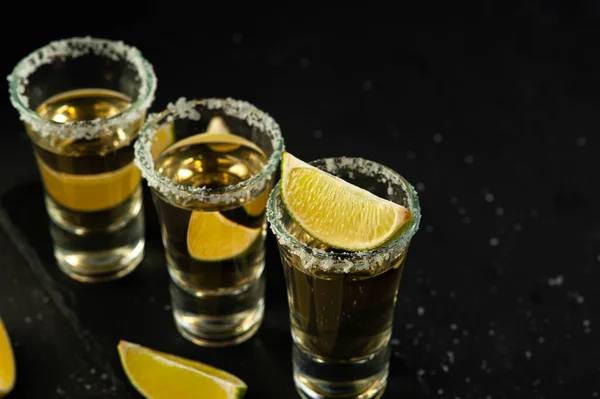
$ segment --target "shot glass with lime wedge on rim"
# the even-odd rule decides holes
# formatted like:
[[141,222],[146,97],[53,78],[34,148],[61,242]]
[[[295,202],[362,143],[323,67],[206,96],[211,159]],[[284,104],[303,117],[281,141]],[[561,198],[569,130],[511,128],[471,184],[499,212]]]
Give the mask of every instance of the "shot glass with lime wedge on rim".
[[303,398],[379,398],[383,393],[387,383],[391,336],[396,298],[409,244],[420,223],[421,213],[416,191],[403,177],[388,167],[366,159],[345,157],[322,159],[307,163],[286,152],[282,157],[281,180],[272,191],[267,206],[267,215],[271,228],[277,239],[287,287],[293,345],[293,374],[297,390]]
[[111,280],[124,276],[136,268],[143,258],[145,241],[143,209],[140,172],[133,163],[133,145],[154,98],[157,82],[152,65],[143,57],[139,50],[122,42],[88,37],[75,37],[52,42],[32,52],[19,62],[8,77],[11,102],[18,112],[33,146],[34,153],[45,190],[45,205],[49,217],[55,257],[61,270],[74,279],[87,282],[95,282]]
[[135,146],[136,162],[151,189],[160,224],[168,269],[171,278],[170,289],[174,319],[179,332],[194,343],[206,346],[224,346],[240,343],[251,337],[260,326],[264,313],[266,212],[265,208],[281,158],[283,143],[279,126],[270,116],[247,102],[230,99],[212,99],[188,100],[180,98],[161,113],[150,115]]

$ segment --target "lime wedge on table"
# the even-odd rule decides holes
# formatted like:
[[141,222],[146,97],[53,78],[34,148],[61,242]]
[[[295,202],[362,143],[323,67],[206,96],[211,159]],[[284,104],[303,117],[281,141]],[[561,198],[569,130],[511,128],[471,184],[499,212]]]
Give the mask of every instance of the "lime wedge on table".
[[0,398],[8,394],[14,386],[16,378],[16,371],[14,358],[10,341],[8,334],[1,319],[0,320]]
[[200,362],[161,352],[122,340],[117,347],[123,367],[128,378],[132,384],[144,397],[152,399],[242,399],[247,391],[247,385],[240,379],[225,371]]
[[262,231],[262,228],[250,228],[236,223],[226,218],[219,211],[209,212],[193,211],[189,220],[187,236],[187,245],[189,254],[195,259],[203,261],[218,261],[230,259],[237,257],[250,248]]
[[293,219],[308,233],[315,238],[332,247],[349,251],[358,251],[372,249],[382,245],[397,233],[402,226],[411,218],[411,213],[405,207],[377,196],[365,190],[317,168],[295,157],[288,152],[284,152],[282,160],[281,189],[282,200]]

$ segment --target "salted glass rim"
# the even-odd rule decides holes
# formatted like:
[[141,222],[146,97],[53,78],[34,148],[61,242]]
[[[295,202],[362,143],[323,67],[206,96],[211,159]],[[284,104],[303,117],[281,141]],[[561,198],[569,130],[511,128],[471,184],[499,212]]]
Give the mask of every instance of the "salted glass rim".
[[[264,191],[269,180],[273,177],[278,166],[284,149],[284,144],[279,125],[271,116],[248,102],[231,98],[209,98],[188,100],[184,97],[180,97],[176,102],[170,102],[162,112],[149,115],[146,122],[140,131],[139,137],[134,146],[135,162],[149,186],[164,194],[171,195],[186,199],[191,199],[207,203],[235,203],[242,198],[255,197]],[[163,124],[172,122],[179,119],[199,120],[202,116],[196,106],[204,107],[208,110],[220,110],[226,115],[245,122],[250,126],[258,129],[269,138],[273,150],[261,172],[239,183],[220,188],[198,187],[191,187],[178,184],[158,172],[155,168],[152,150],[153,138],[160,129]],[[246,195],[249,191],[253,192],[251,196]]]
[[413,216],[399,237],[377,248],[369,250],[352,252],[333,252],[314,247],[300,241],[288,232],[282,221],[283,212],[287,212],[281,199],[280,187],[281,181],[279,181],[270,194],[267,206],[267,216],[269,224],[279,243],[303,258],[307,256],[321,260],[328,260],[331,268],[337,269],[335,263],[339,263],[345,271],[363,268],[358,265],[361,261],[366,268],[374,258],[386,260],[390,260],[390,253],[398,252],[406,248],[419,227],[421,219],[421,210],[417,192],[413,186],[399,173],[386,166],[374,161],[358,157],[335,157],[331,158],[321,158],[308,163],[318,168],[321,163],[329,173],[340,168],[354,168],[356,173],[360,173],[366,176],[394,186],[401,186],[408,196],[408,208]]
[[[152,105],[157,85],[157,79],[152,64],[145,59],[139,49],[120,41],[84,36],[86,37],[74,37],[52,41],[44,46],[33,51],[18,62],[11,73],[7,78],[9,85],[10,101],[19,113],[21,120],[28,124],[42,136],[52,136],[93,139],[108,129],[114,129],[134,122],[142,117],[144,112]],[[114,116],[85,121],[79,121],[60,123],[45,118],[37,114],[29,105],[29,100],[25,93],[29,78],[37,69],[58,59],[74,59],[91,53],[112,60],[124,60],[133,66],[139,80],[139,91],[137,97],[130,107]]]

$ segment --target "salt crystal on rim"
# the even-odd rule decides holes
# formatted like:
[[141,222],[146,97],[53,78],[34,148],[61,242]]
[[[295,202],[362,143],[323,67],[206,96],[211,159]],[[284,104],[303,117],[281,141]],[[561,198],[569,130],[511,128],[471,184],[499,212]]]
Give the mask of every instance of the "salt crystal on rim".
[[[51,135],[76,139],[92,139],[96,137],[107,129],[113,129],[133,123],[140,119],[153,102],[157,83],[157,79],[152,66],[148,61],[144,59],[140,51],[136,48],[125,44],[121,41],[113,41],[85,36],[53,41],[41,48],[34,51],[20,61],[7,78],[9,82],[10,101],[20,114],[20,119],[43,137]],[[26,88],[29,83],[29,77],[42,66],[51,63],[56,60],[74,59],[91,53],[114,61],[124,60],[134,68],[139,82],[138,96],[131,107],[112,117],[83,121],[60,123],[41,117],[29,107],[29,99],[25,94]]]
[[[279,126],[270,116],[247,102],[236,100],[230,98],[222,99],[211,98],[198,100],[188,100],[182,97],[174,103],[169,103],[166,110],[160,113],[150,115],[140,133],[139,138],[134,145],[135,163],[140,170],[148,185],[165,195],[173,195],[183,200],[193,200],[210,204],[231,204],[250,201],[263,193],[271,181],[284,149],[284,145]],[[211,110],[219,110],[226,115],[245,121],[249,125],[262,131],[269,137],[273,151],[261,172],[240,183],[222,188],[216,189],[205,187],[190,187],[178,184],[159,173],[155,168],[152,152],[153,141],[154,137],[164,123],[179,119],[200,120],[202,107]]]

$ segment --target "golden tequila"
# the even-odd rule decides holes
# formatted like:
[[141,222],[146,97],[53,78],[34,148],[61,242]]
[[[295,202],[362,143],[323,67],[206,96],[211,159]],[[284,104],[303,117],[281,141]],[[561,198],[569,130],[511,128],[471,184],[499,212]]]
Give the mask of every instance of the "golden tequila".
[[[141,213],[142,201],[139,171],[133,162],[133,142],[136,138],[142,122],[142,117],[133,123],[104,132],[93,139],[62,137],[42,134],[26,125],[28,133],[33,143],[34,153],[45,189],[47,211],[56,225],[51,232],[59,249],[55,252],[60,266],[69,269],[69,273],[78,279],[102,279],[104,275],[112,276],[116,268],[119,272],[140,261],[143,248],[143,222]],[[57,123],[69,123],[111,118],[130,108],[131,100],[122,93],[104,89],[79,89],[58,94],[43,102],[35,111],[42,117]],[[113,259],[105,264],[104,259]]]
[[[161,230],[170,274],[174,283],[172,290],[175,315],[183,334],[200,343],[218,345],[221,338],[229,340],[232,328],[245,329],[244,325],[258,326],[264,307],[264,244],[266,229],[265,205],[270,190],[268,186],[264,193],[248,202],[236,202],[217,207],[198,201],[173,197],[167,198],[161,192],[153,191],[154,202],[161,222]],[[267,162],[267,156],[254,144],[232,134],[220,135],[218,140],[210,133],[203,133],[188,138],[169,147],[156,159],[155,168],[159,173],[179,185],[191,188],[201,187],[217,191],[239,184],[260,173]],[[190,336],[189,331],[197,332]]]

